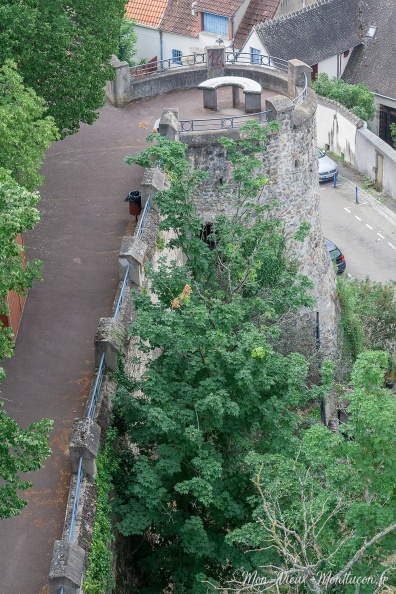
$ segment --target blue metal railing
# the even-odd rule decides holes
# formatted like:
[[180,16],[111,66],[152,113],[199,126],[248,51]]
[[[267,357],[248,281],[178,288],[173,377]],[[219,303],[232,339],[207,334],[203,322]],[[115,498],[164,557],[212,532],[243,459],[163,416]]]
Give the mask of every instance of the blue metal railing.
[[287,72],[288,70],[288,62],[283,59],[268,55],[260,54],[254,54],[252,57],[252,54],[248,53],[230,52],[226,52],[226,64],[230,65],[241,64],[246,64],[264,66]]
[[271,110],[240,116],[217,118],[199,119],[183,120],[179,120],[179,131],[180,133],[201,131],[210,130],[235,129],[240,127],[248,121],[251,120],[255,120],[262,124],[270,122],[271,118],[270,116]]
[[[73,541],[77,519],[79,502],[83,478],[83,460],[82,455],[79,460],[75,491],[70,524],[68,535],[68,540]],[[105,361],[105,355],[103,352],[96,376],[94,385],[86,417],[93,420],[95,411],[102,385],[106,366]],[[126,293],[129,278],[130,264],[126,266],[124,278],[113,314],[113,319],[118,320],[122,306]],[[151,206],[151,195],[149,194],[135,233],[135,236],[140,238],[143,232]],[[64,587],[60,586],[59,594],[64,594]]]
[[73,504],[71,521],[68,536],[68,541],[72,541],[74,537],[75,528],[77,517],[78,506],[83,476],[82,465],[82,455],[79,460],[79,464],[76,482],[75,495]]
[[101,361],[100,362],[95,381],[95,383],[90,402],[87,414],[87,418],[93,419],[97,402],[98,400],[102,384],[105,368],[105,355],[106,354],[102,353]]
[[145,205],[142,213],[139,219],[139,222],[135,232],[135,236],[139,238],[142,236],[147,219],[148,215],[150,211],[151,203],[151,195],[149,194]]
[[307,77],[305,72],[304,74],[304,86],[302,92],[294,99],[292,101],[293,104],[295,109],[299,107],[305,100],[307,96],[308,92],[308,82]]
[[171,58],[155,61],[151,61],[141,65],[134,66],[130,68],[130,74],[133,79],[145,77],[153,74],[157,74],[168,70],[183,67],[205,64],[206,60],[205,53],[198,53],[190,55],[183,56],[179,59]]
[[[179,59],[171,58],[155,61],[151,61],[145,64],[134,66],[130,68],[130,74],[132,79],[138,78],[142,78],[169,70],[184,67],[189,67],[197,65],[202,65],[206,64],[206,53],[198,53],[184,56]],[[259,54],[255,54],[253,59],[251,53],[229,52],[225,52],[226,65],[245,64],[264,66],[287,72],[288,70],[288,61],[274,56]]]
[[129,279],[129,274],[130,266],[129,262],[126,268],[126,269],[122,286],[120,290],[119,296],[117,302],[113,315],[113,318],[117,321],[118,321],[120,313],[124,299],[126,291],[127,284]]

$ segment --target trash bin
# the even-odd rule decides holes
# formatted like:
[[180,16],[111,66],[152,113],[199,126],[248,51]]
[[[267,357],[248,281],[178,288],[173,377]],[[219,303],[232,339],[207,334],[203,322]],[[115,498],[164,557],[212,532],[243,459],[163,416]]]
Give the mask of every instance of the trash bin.
[[139,191],[131,191],[125,199],[124,201],[129,203],[129,215],[133,215],[137,218],[140,214],[141,210],[141,192]]

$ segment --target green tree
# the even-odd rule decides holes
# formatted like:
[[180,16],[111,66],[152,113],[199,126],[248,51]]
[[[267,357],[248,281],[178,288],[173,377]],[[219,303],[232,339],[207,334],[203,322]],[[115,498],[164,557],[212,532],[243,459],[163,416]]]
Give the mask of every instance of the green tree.
[[22,509],[27,505],[27,501],[20,498],[17,492],[31,487],[32,483],[23,479],[20,474],[37,470],[41,468],[45,459],[50,455],[51,451],[48,445],[48,435],[52,422],[45,419],[32,424],[25,430],[21,429],[14,420],[10,419],[3,409],[3,405],[0,401],[0,475],[1,479],[0,490],[0,519],[8,518],[19,514]]
[[337,279],[337,293],[342,309],[341,326],[344,336],[344,351],[349,352],[353,362],[359,353],[367,349],[384,350],[396,354],[396,309],[395,286],[394,282],[381,283],[373,281],[368,277],[363,280],[343,278]]
[[[8,292],[15,291],[20,294],[26,294],[28,288],[30,288],[34,279],[40,279],[40,270],[42,266],[40,261],[27,262],[24,256],[24,248],[15,242],[17,235],[34,228],[40,217],[39,213],[35,207],[40,198],[37,192],[30,192],[16,183],[7,171],[0,169],[0,301],[0,313],[8,314],[6,299]],[[10,341],[11,331],[6,328],[0,328],[0,360],[12,355],[12,345]],[[0,379],[5,375],[0,367]]]
[[0,160],[0,167],[11,172],[12,177],[21,185],[30,190],[35,190],[42,182],[43,178],[38,172],[44,160],[45,151],[50,145],[51,141],[58,138],[56,126],[52,117],[44,117],[46,109],[44,100],[37,96],[33,90],[24,86],[22,78],[17,72],[16,63],[7,60],[0,70],[0,143],[1,147]]
[[396,123],[394,122],[393,121],[390,125],[390,129],[392,142],[394,148],[396,148]]
[[[349,419],[342,427],[342,433],[331,433],[325,426],[317,425],[304,432],[298,456],[294,460],[284,455],[249,455],[245,460],[254,477],[253,482],[258,492],[254,520],[227,536],[227,542],[241,545],[251,564],[260,570],[257,580],[266,578],[273,591],[276,581],[283,584],[283,592],[303,592],[349,594],[369,594],[385,592],[385,585],[394,584],[396,576],[391,557],[394,553],[396,542],[395,442],[396,402],[393,394],[383,387],[383,376],[389,355],[382,351],[368,351],[358,356],[352,375],[352,385],[343,396],[348,398],[349,403],[346,409]],[[259,587],[247,589],[254,578],[241,567],[230,582],[230,591],[245,592],[264,592]]]
[[97,117],[97,109],[104,104],[104,89],[106,81],[112,77],[112,70],[109,65],[110,56],[117,51],[120,28],[126,3],[121,0],[98,0],[94,3],[87,0],[71,0],[67,5],[58,0],[47,2],[43,0],[27,0],[21,3],[17,0],[0,0],[0,34],[0,65],[7,59],[12,59],[17,63],[26,85],[34,89],[39,96],[43,97],[48,108],[48,114],[53,117],[62,136],[76,132],[79,128],[81,122],[92,124]]
[[134,298],[138,316],[130,331],[136,337],[136,347],[150,359],[145,372],[135,386],[120,387],[115,403],[117,426],[125,445],[118,454],[120,470],[115,482],[117,493],[115,510],[120,519],[117,529],[131,537],[134,556],[142,578],[141,592],[162,592],[170,583],[176,592],[206,592],[205,575],[219,579],[244,561],[239,550],[225,542],[229,530],[243,524],[251,512],[252,485],[244,471],[246,452],[295,452],[301,422],[297,409],[318,396],[306,389],[307,362],[297,352],[285,357],[276,351],[275,345],[279,332],[276,323],[286,312],[311,303],[306,291],[310,284],[306,278],[298,275],[298,266],[288,258],[281,223],[256,199],[267,180],[260,174],[261,156],[265,151],[266,131],[250,123],[240,144],[226,138],[222,141],[232,165],[233,182],[227,191],[235,207],[235,216],[216,218],[207,244],[199,238],[204,221],[195,212],[191,197],[205,180],[204,174],[192,171],[185,156],[186,146],[161,138],[141,155],[127,160],[145,166],[160,161],[171,182],[171,189],[155,194],[165,229],[173,229],[176,236],[169,245],[184,250],[187,260],[183,267],[161,263],[159,271],[149,270],[151,288],[156,298],[154,303],[148,295],[136,293]]
[[312,88],[317,94],[334,100],[340,103],[349,109],[359,117],[365,121],[369,121],[373,120],[375,113],[374,98],[367,85],[361,84],[354,85],[346,83],[340,78],[330,77],[325,73],[321,73],[318,77],[312,84]]
[[129,63],[129,65],[133,65],[133,58],[136,54],[137,50],[136,51],[135,45],[137,40],[137,36],[135,30],[135,23],[125,18],[124,18],[121,24],[120,34],[119,39],[119,47],[117,55],[121,61],[125,61]]

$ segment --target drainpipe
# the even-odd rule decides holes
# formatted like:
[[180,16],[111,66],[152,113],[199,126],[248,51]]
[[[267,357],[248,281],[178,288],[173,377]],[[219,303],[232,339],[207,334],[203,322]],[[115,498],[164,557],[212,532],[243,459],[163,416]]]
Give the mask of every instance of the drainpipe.
[[160,61],[164,60],[163,59],[163,45],[162,32],[163,31],[159,30],[159,34],[160,48]]

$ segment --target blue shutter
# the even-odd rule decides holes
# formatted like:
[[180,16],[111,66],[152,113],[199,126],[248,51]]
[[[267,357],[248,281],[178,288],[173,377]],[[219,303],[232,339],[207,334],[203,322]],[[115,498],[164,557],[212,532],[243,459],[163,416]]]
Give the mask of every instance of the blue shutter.
[[251,60],[250,60],[252,64],[260,64],[260,50],[252,47],[250,47],[250,56]]
[[228,37],[228,18],[208,13],[203,13],[203,30],[214,33]]
[[182,51],[173,49],[172,52],[172,61],[173,63],[182,64],[182,59],[181,61],[182,55]]

